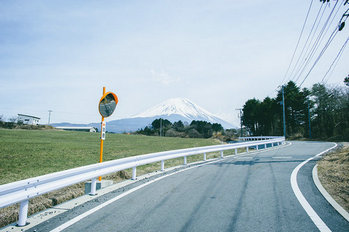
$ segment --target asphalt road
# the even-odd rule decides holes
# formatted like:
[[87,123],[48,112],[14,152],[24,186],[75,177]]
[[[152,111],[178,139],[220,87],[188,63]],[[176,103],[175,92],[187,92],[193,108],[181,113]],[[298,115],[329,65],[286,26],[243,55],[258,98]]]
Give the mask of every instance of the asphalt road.
[[[290,179],[292,171],[303,161],[333,146],[333,143],[303,142],[292,142],[293,145],[265,152],[227,158],[218,162],[205,165],[180,172],[157,181],[139,189],[119,199],[99,210],[69,226],[63,231],[191,231],[315,231],[319,230],[310,218],[297,199],[291,187]],[[349,231],[349,223],[343,218],[330,206],[317,189],[312,180],[312,169],[316,162],[311,160],[299,170],[297,181],[302,193],[311,206],[329,228],[333,231]],[[128,189],[121,189],[75,209],[58,216],[31,229],[28,231],[50,231],[81,214],[123,193]],[[144,183],[136,183],[131,188],[138,186]]]

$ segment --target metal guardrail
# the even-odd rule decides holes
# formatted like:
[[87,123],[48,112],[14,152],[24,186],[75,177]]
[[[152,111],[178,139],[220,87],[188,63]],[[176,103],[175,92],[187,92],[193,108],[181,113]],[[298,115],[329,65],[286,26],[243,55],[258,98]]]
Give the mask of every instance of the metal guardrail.
[[187,156],[202,154],[204,155],[204,161],[206,161],[206,153],[215,152],[220,152],[220,158],[224,157],[223,152],[227,150],[234,150],[237,155],[237,148],[246,148],[247,153],[252,146],[257,149],[261,146],[266,149],[269,143],[270,147],[277,146],[285,142],[285,137],[258,137],[264,140],[258,140],[257,137],[245,137],[244,140],[256,140],[240,143],[209,146],[175,150],[148,154],[125,158],[85,166],[36,177],[23,180],[7,184],[0,185],[0,208],[2,208],[20,202],[19,219],[17,223],[18,226],[26,226],[29,200],[30,199],[46,193],[88,180],[92,180],[91,189],[91,195],[96,195],[96,183],[98,177],[126,169],[133,168],[132,175],[132,179],[136,179],[136,170],[137,166],[153,163],[161,161],[161,170],[164,171],[164,163],[166,160],[184,157],[184,165],[187,165]]
[[264,140],[268,140],[273,139],[280,138],[280,136],[252,136],[248,137],[239,137],[239,140],[242,141],[249,141]]

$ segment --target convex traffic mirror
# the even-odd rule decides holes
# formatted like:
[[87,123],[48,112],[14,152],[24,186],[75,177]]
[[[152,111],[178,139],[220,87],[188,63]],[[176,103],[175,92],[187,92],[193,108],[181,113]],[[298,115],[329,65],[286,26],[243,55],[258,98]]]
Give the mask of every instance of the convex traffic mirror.
[[113,114],[114,111],[118,102],[118,98],[117,97],[114,93],[110,92],[105,93],[103,96],[100,100],[99,105],[99,111],[102,117],[108,117]]

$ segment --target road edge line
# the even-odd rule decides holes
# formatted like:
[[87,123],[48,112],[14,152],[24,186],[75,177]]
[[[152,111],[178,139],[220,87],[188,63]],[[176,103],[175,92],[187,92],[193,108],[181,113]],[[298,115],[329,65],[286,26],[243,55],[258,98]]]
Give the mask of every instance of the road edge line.
[[329,202],[336,211],[345,219],[349,222],[349,213],[336,201],[334,199],[326,190],[321,183],[318,176],[318,168],[317,170],[318,164],[316,164],[313,169],[312,174],[313,180],[316,186],[325,199]]
[[299,188],[297,180],[298,171],[307,163],[311,160],[337,147],[337,143],[333,143],[336,144],[330,148],[325,150],[310,158],[304,161],[295,168],[292,172],[290,180],[292,189],[295,195],[299,202],[310,218],[317,227],[321,232],[326,231],[326,232],[331,231],[311,206],[302,193]]
[[[31,223],[24,227],[23,226],[24,230],[28,230],[44,222],[69,210],[81,205],[98,197],[102,196],[115,190],[129,185],[135,183],[129,179],[121,182],[116,183],[104,189],[98,190],[98,195],[94,196],[84,195],[67,201],[52,207],[36,213],[28,217],[28,222]],[[287,147],[292,145],[292,142],[286,142],[286,144],[267,148],[268,149],[262,149],[250,152],[246,152],[238,153],[237,155],[233,154],[224,156],[224,159],[229,158],[235,158],[247,156],[253,154],[257,154],[269,151],[272,151]],[[181,170],[189,168],[192,166],[198,166],[206,164],[208,162],[223,160],[220,158],[212,158],[205,161],[202,160],[190,163],[185,167],[181,165],[166,168],[165,172],[171,171],[178,168],[181,168]],[[0,228],[0,232],[17,232],[22,229],[19,227],[15,227],[16,222],[15,222]],[[137,177],[136,181],[138,181],[158,175],[160,170],[142,175]],[[60,206],[70,203],[72,204],[72,202],[75,202],[73,207],[63,207],[64,209],[60,208]],[[38,222],[32,220],[40,218],[48,216],[49,217]],[[87,198],[81,201],[80,200],[81,198]],[[118,185],[120,187],[114,187]]]
[[[218,162],[224,161],[226,159],[235,157],[238,155],[230,155],[232,156],[227,156],[222,159],[219,158],[212,161],[201,163],[203,164],[196,165],[173,172],[150,181],[140,185],[125,192],[101,204],[87,211],[80,215],[73,218],[59,226],[49,231],[52,232],[59,232],[67,228],[76,223],[82,219],[92,214],[97,211],[114,202],[146,186],[165,178],[185,171],[195,168]],[[269,150],[270,149],[264,149],[255,153],[260,153],[275,150],[273,149]],[[292,144],[291,141],[288,145],[285,145],[281,147],[277,146],[274,149],[281,148],[293,145]],[[252,152],[250,153],[243,153],[241,154],[242,156],[251,154]]]
[[214,160],[210,162],[202,163],[204,164],[197,165],[179,170],[175,172],[162,176],[150,181],[140,185],[125,192],[103,203],[87,211],[80,215],[73,218],[59,226],[49,231],[52,232],[59,232],[69,227],[84,218],[103,208],[108,205],[132,193],[146,186],[165,178],[185,171],[195,168],[222,161],[224,161],[224,159],[217,159],[219,160]]

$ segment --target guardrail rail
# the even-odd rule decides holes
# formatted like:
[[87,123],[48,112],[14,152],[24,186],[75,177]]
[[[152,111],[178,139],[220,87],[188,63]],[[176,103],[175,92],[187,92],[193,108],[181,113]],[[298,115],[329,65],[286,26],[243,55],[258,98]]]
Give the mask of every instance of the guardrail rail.
[[278,146],[285,143],[285,137],[269,137],[244,137],[239,139],[246,142],[230,144],[208,146],[184,149],[153,153],[114,160],[85,166],[40,176],[2,185],[0,185],[0,208],[6,207],[20,202],[19,217],[17,224],[19,226],[25,226],[27,220],[29,200],[40,195],[88,180],[92,180],[90,195],[95,195],[97,178],[104,175],[127,169],[132,168],[132,179],[136,180],[136,168],[139,166],[157,162],[161,162],[161,171],[165,171],[165,162],[166,160],[184,157],[184,165],[187,165],[187,156],[203,154],[203,160],[206,161],[206,154],[212,152],[220,152],[220,158],[224,158],[223,152],[229,150],[235,150],[235,155],[238,153],[237,148],[246,148],[247,153],[251,147],[258,149],[262,146],[262,150],[269,147]]

